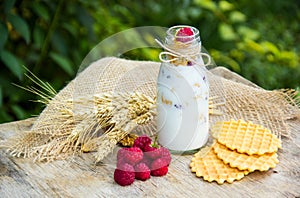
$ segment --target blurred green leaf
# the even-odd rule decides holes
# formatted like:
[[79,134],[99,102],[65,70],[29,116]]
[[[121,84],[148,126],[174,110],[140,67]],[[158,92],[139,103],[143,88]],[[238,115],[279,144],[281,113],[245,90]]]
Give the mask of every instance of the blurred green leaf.
[[32,7],[34,11],[38,16],[42,18],[46,21],[48,22],[50,19],[50,15],[46,6],[45,6],[40,2],[38,3],[34,3],[33,2]]
[[257,31],[253,29],[246,26],[240,26],[237,28],[237,32],[241,35],[242,35],[243,39],[246,40],[256,40],[260,37],[260,33]]
[[214,12],[217,11],[217,6],[215,2],[211,0],[195,0],[195,3],[202,7],[203,8],[205,8]]
[[282,62],[288,66],[292,68],[297,69],[297,65],[299,68],[299,57],[295,52],[291,51],[282,51],[277,55],[276,59],[277,57],[281,63]]
[[13,120],[13,117],[12,116],[7,113],[9,112],[5,110],[7,109],[1,108],[0,109],[0,123],[8,122]]
[[266,53],[269,52],[273,53],[275,56],[279,55],[280,52],[278,48],[272,43],[267,41],[264,41],[259,44],[264,48],[264,50]]
[[238,63],[234,60],[228,56],[224,55],[221,51],[215,50],[211,50],[210,53],[214,60],[220,63],[220,64],[229,66],[232,70],[236,72],[240,72],[241,70],[241,69]]
[[262,55],[266,54],[265,53],[265,49],[258,43],[252,40],[246,40],[245,43],[241,44],[240,47],[242,49],[250,52],[253,51],[258,53]]
[[13,14],[9,14],[7,17],[8,21],[11,23],[14,28],[25,40],[27,44],[30,42],[30,34],[29,27],[26,21],[21,17]]
[[77,13],[79,22],[83,25],[84,25],[88,33],[88,39],[94,40],[95,38],[94,32],[93,29],[93,25],[95,22],[94,18],[92,18],[92,16],[90,14],[85,8],[81,7],[77,7]]
[[219,33],[222,38],[226,41],[231,41],[237,39],[237,36],[232,27],[233,26],[229,26],[231,25],[225,23],[221,23],[219,26]]
[[55,31],[52,36],[51,41],[51,43],[54,49],[56,50],[61,54],[66,55],[68,52],[67,46],[68,47],[64,37],[63,36],[60,31]]
[[0,51],[2,50],[7,40],[8,36],[8,31],[6,25],[4,25],[4,24],[0,22],[0,36],[1,34],[0,39]]
[[4,5],[3,8],[4,6],[4,11],[6,14],[10,12],[10,11],[13,7],[16,1],[17,0],[5,0],[3,4]]
[[39,26],[35,26],[33,32],[33,40],[35,45],[39,48],[41,48],[43,44],[45,37],[44,33]]
[[69,23],[66,23],[62,24],[62,27],[69,32],[72,36],[76,36],[77,32],[77,31],[76,27]]
[[193,18],[195,18],[195,19],[199,17],[200,17],[200,16],[202,12],[202,10],[198,7],[191,7],[187,9],[187,14]]
[[66,57],[62,56],[59,54],[52,52],[51,51],[50,56],[63,70],[71,76],[74,74],[73,67],[72,69],[72,64]]
[[235,6],[231,3],[230,3],[227,1],[223,0],[219,2],[219,8],[223,11],[229,11],[233,9],[234,9]]
[[17,119],[18,119],[20,120],[25,118],[27,114],[25,110],[18,105],[14,105],[10,108],[12,108],[12,110],[17,117]]
[[231,57],[236,60],[242,62],[245,60],[245,55],[243,51],[238,49],[231,49],[229,54],[230,56]]
[[0,56],[1,60],[5,63],[6,67],[17,77],[20,79],[22,78],[23,74],[23,69],[21,65],[19,63],[17,57],[14,56],[14,55],[7,51],[3,50],[0,54]]
[[231,12],[230,12],[229,16],[229,20],[233,23],[238,23],[245,22],[246,20],[246,15],[245,15],[239,11],[233,11]]

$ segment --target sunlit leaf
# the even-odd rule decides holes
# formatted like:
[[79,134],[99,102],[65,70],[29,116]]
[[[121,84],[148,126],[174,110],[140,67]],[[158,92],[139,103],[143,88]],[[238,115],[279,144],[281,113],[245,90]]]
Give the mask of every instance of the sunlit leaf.
[[7,17],[8,21],[11,23],[14,28],[25,40],[27,44],[30,42],[30,34],[29,27],[26,21],[21,17],[13,14],[9,14]]
[[244,61],[245,57],[245,55],[243,51],[241,51],[243,50],[234,49],[230,50],[230,54],[229,52],[230,57],[231,57],[238,61],[242,61],[240,62]]
[[268,54],[267,53],[266,58],[269,62],[274,62],[275,60],[275,58],[273,54]]
[[257,31],[253,29],[246,26],[240,26],[237,28],[237,32],[246,40],[256,40],[260,37],[260,33]]
[[4,50],[0,53],[0,57],[1,59],[9,70],[17,77],[20,79],[22,78],[23,74],[23,69],[21,65],[19,63],[17,59],[14,55],[7,51]]
[[245,15],[241,12],[237,11],[233,11],[231,12],[230,12],[229,16],[229,20],[233,23],[245,22],[246,20],[246,15]]
[[50,52],[50,57],[67,73],[71,76],[74,74],[74,71],[72,67],[72,64],[66,57],[62,56],[59,54],[52,52],[51,54]]
[[8,31],[6,26],[2,23],[0,23],[0,36],[1,34],[0,39],[0,51],[2,50],[7,40],[8,36]]
[[233,71],[238,72],[242,71],[241,70],[240,65],[235,60],[224,54],[220,51],[216,50],[211,50],[210,53],[212,57],[214,60],[215,61],[225,66],[230,67]]
[[233,9],[234,9],[234,5],[233,4],[228,2],[228,1],[223,0],[219,2],[219,8],[223,11],[229,11]]
[[219,33],[221,37],[222,38],[227,41],[235,40],[237,37],[237,36],[232,27],[233,26],[229,26],[231,25],[225,23],[221,23],[219,27]]
[[299,68],[299,57],[295,52],[291,51],[281,51],[278,55],[278,57],[276,58],[280,59],[278,60],[284,63],[288,66],[292,68],[297,68],[297,65]]
[[273,43],[266,41],[261,42],[260,44],[265,50],[265,52],[270,52],[274,54],[275,56],[278,55],[279,55],[280,51]]
[[265,54],[265,50],[264,47],[263,47],[258,43],[252,40],[247,40],[245,41],[246,45],[246,49],[244,50],[249,51],[253,51],[257,52],[262,55]]
[[211,0],[197,0],[194,2],[203,8],[205,8],[212,11],[216,11],[217,9],[216,3]]

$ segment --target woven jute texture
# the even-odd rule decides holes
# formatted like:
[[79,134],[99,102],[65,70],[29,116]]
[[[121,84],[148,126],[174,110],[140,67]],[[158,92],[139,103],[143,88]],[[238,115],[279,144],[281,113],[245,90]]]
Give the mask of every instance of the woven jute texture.
[[[26,131],[20,135],[5,141],[4,146],[9,150],[11,155],[15,156],[30,157],[38,161],[47,161],[65,158],[75,153],[86,151],[97,150],[98,154],[98,161],[102,159],[111,149],[106,147],[113,147],[121,137],[112,140],[105,132],[112,126],[103,127],[99,127],[97,122],[99,117],[99,107],[95,103],[95,97],[108,93],[112,94],[117,93],[131,93],[136,92],[144,94],[155,101],[156,93],[156,82],[159,70],[160,63],[148,61],[138,61],[128,60],[112,57],[108,57],[99,60],[93,63],[82,72],[53,98],[39,116],[30,131]],[[286,121],[300,116],[299,109],[299,98],[296,97],[296,92],[291,90],[280,90],[268,91],[254,85],[252,86],[226,79],[219,76],[213,69],[208,72],[210,87],[210,97],[214,99],[213,103],[219,104],[222,103],[217,109],[223,113],[220,115],[210,115],[210,125],[220,120],[241,119],[261,125],[269,129],[280,138],[283,136],[289,136],[289,127]],[[145,133],[152,135],[156,133],[155,126],[155,115],[151,120],[141,125],[126,123],[126,129],[124,133],[113,132],[122,136],[126,135],[128,132]],[[119,115],[118,122],[122,122],[122,114]],[[123,102],[118,101],[116,107]],[[102,151],[108,149],[107,153]],[[89,147],[94,142],[94,146]],[[117,130],[123,130],[122,127]]]

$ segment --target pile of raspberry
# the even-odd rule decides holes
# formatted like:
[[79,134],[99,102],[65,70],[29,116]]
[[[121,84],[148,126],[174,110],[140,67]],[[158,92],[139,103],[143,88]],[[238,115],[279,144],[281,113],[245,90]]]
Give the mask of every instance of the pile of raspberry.
[[122,148],[118,151],[117,156],[117,163],[116,168],[114,174],[114,178],[115,182],[122,186],[129,185],[133,183],[135,179],[144,181],[150,178],[150,175],[155,176],[162,176],[166,175],[168,171],[168,167],[171,161],[171,156],[169,150],[166,148],[157,144],[156,141],[152,142],[151,138],[145,135],[136,138],[132,147],[128,148]]

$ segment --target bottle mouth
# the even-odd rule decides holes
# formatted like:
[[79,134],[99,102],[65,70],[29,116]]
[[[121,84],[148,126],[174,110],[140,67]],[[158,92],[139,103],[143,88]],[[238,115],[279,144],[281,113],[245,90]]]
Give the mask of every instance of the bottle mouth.
[[[172,27],[167,30],[167,36],[172,38],[172,40],[180,39],[189,40],[198,39],[200,37],[199,34],[199,30],[196,28],[191,26],[185,25],[177,25]],[[178,35],[178,32],[182,29],[184,28],[189,28],[193,33],[193,35]]]

